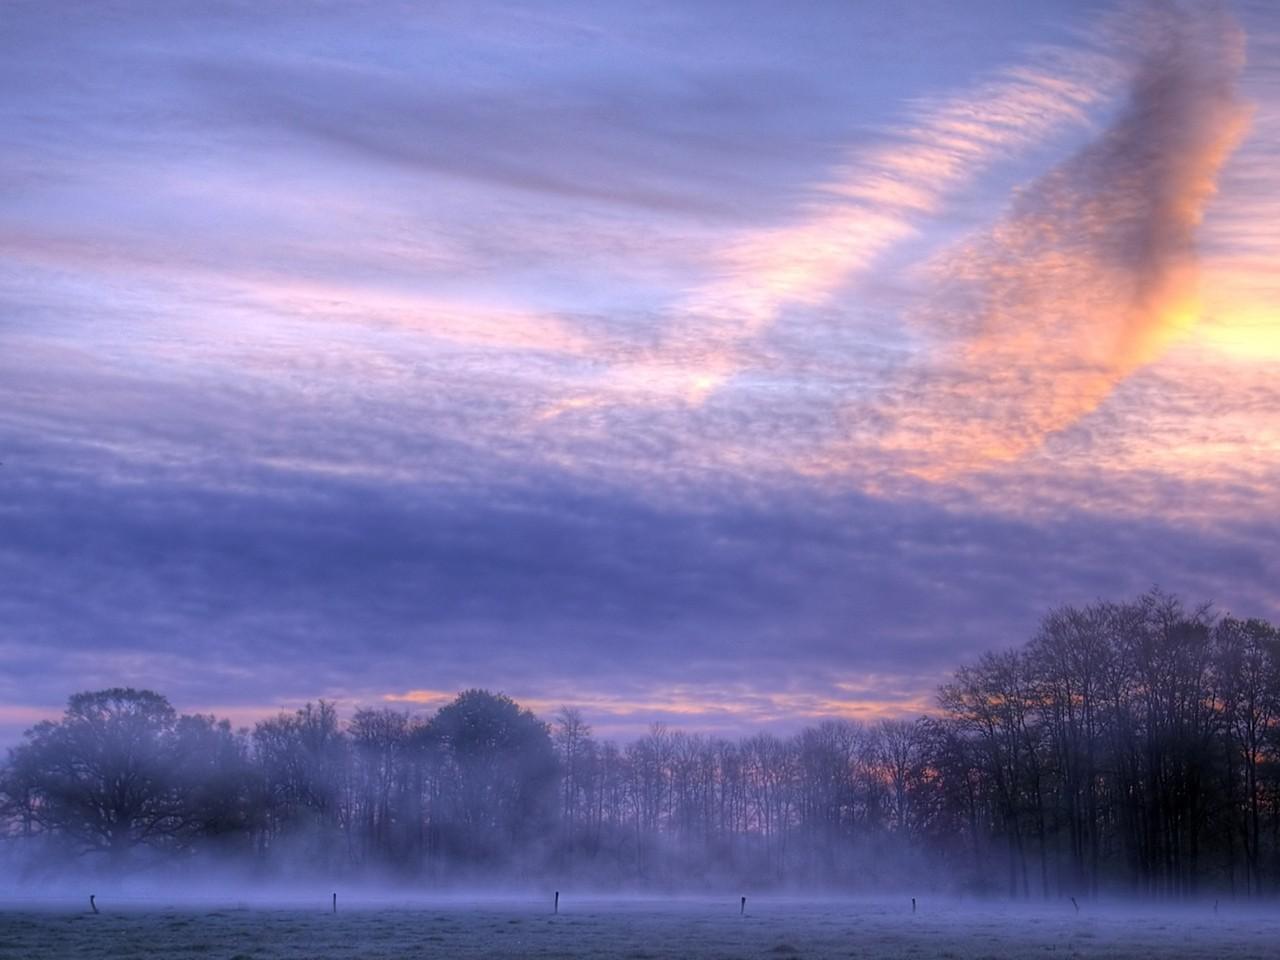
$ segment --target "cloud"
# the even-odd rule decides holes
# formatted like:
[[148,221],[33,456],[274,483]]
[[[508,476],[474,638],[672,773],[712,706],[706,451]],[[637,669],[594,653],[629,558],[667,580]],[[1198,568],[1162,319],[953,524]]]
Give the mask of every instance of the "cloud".
[[[544,709],[580,702],[598,728],[626,734],[656,719],[721,730],[918,709],[943,671],[978,650],[1022,641],[1044,607],[1162,585],[1251,614],[1275,615],[1276,376],[1240,321],[1269,318],[1274,134],[1254,139],[1222,169],[1217,203],[1205,201],[1237,115],[1231,30],[1162,12],[1116,41],[1097,23],[1067,49],[1027,41],[1064,38],[1036,14],[1011,25],[943,3],[907,12],[846,3],[755,15],[704,6],[601,13],[598,5],[496,20],[466,7],[249,11],[119,3],[105,13],[30,4],[0,40],[0,174],[22,187],[0,203],[0,617],[0,728],[57,708],[71,689],[122,683],[159,687],[184,707],[252,717],[311,697],[428,707],[465,685],[492,685]],[[1199,269],[1214,313],[1233,314],[1234,346],[1197,359],[1190,341],[1165,350]],[[1028,187],[996,225],[913,271],[1024,179],[1095,133],[1096,142]],[[1114,112],[1131,39],[1151,42],[1129,105]],[[901,57],[904,44],[948,51],[946,58]],[[1052,7],[1069,26],[1080,8]]]
[[1036,66],[1018,65],[958,94],[916,104],[911,122],[891,130],[877,146],[854,146],[823,180],[808,187],[806,201],[782,224],[747,230],[729,238],[709,266],[710,278],[669,311],[673,320],[662,344],[644,362],[612,366],[594,397],[575,396],[551,409],[550,415],[616,402],[675,401],[698,403],[749,362],[751,343],[770,329],[785,309],[821,307],[892,248],[916,236],[920,220],[940,214],[949,195],[975,181],[989,167],[1039,143],[1067,125],[1084,125],[1088,109],[1104,98],[1117,73],[1117,63],[1101,50],[1043,46],[1035,51]]
[[[751,129],[784,123],[786,105],[801,95],[793,79],[775,74],[719,75],[709,70],[648,79],[641,97],[623,76],[567,77],[533,69],[519,82],[476,57],[463,76],[444,74],[430,62],[409,73],[319,57],[256,59],[240,57],[186,63],[182,72],[200,104],[220,123],[273,153],[293,141],[326,164],[351,169],[393,168],[437,186],[472,184],[489,191],[513,191],[512,203],[565,203],[584,211],[646,213],[679,220],[741,222],[749,214],[769,211],[769,193],[760,188],[797,156],[784,138],[775,149],[757,149],[757,163],[747,167],[728,162],[752,146]],[[507,52],[519,61],[531,52]]]
[[914,323],[936,343],[930,362],[909,372],[889,410],[892,427],[879,442],[910,471],[938,480],[1020,458],[1097,408],[1125,378],[1160,356],[1199,316],[1196,234],[1224,163],[1246,129],[1248,112],[1235,90],[1242,63],[1242,35],[1221,12],[1176,11],[1147,21],[1143,55],[1123,111],[1095,142],[1018,193],[1009,212],[993,228],[945,253],[926,272],[930,303],[915,314]]
[[[599,721],[643,727],[648,709],[698,722],[787,723],[828,710],[866,717],[926,700],[935,678],[965,655],[1023,638],[1050,604],[1136,592],[1153,581],[1265,616],[1266,551],[1278,532],[1258,523],[1247,537],[1066,512],[1051,519],[1011,520],[981,509],[955,510],[920,501],[832,495],[801,483],[748,494],[741,485],[701,486],[664,499],[526,461],[517,472],[499,451],[466,446],[420,423],[414,435],[401,423],[296,406],[249,391],[199,405],[201,390],[130,385],[145,408],[176,419],[129,435],[105,418],[81,435],[55,430],[42,438],[7,414],[0,435],[5,450],[0,613],[6,626],[0,699],[15,706],[56,706],[72,688],[125,683],[163,688],[182,706],[275,704],[324,695],[376,703],[383,695],[489,685],[537,703],[582,701]],[[313,448],[336,459],[369,460],[360,472],[289,466],[290,456],[306,462]],[[116,395],[98,385],[88,393],[104,406]],[[276,461],[242,453],[276,451]]]

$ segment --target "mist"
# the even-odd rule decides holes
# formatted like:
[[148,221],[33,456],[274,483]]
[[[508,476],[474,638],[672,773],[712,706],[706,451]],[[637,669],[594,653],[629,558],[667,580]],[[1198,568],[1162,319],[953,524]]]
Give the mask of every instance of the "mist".
[[1097,901],[1109,897],[1213,901],[1273,894],[1280,882],[1280,745],[1273,720],[1280,715],[1280,632],[1263,620],[1239,620],[1155,591],[1133,600],[1051,610],[1028,644],[963,665],[939,690],[937,712],[914,720],[822,719],[788,737],[759,732],[733,739],[655,726],[624,745],[595,737],[581,712],[568,705],[542,719],[501,694],[469,689],[431,715],[365,707],[344,719],[324,700],[238,730],[214,716],[180,715],[160,693],[119,688],[73,695],[61,720],[38,723],[9,754],[2,778],[6,897],[84,898],[91,890],[123,901],[179,898],[316,902],[341,889],[346,900],[440,896],[546,898],[550,893],[720,895],[841,894]]

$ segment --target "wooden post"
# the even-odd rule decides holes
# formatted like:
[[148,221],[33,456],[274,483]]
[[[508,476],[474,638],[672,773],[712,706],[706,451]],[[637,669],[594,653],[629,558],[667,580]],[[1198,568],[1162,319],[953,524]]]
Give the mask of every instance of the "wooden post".
[[917,905],[916,898],[912,896],[911,900],[912,908],[912,913],[915,914],[917,910]]
[[1075,897],[1071,895],[1070,899],[1072,903],[1076,913],[1078,914],[1080,909]]
[[99,911],[96,906],[95,895],[91,894],[89,898],[90,905],[93,913],[98,915]]
[[746,897],[742,895],[740,906],[740,916],[745,915],[745,911]]
[[335,891],[332,896],[332,911],[335,915],[337,911],[336,906],[337,895]]
[[554,900],[554,913],[558,915],[558,904],[560,895],[559,891],[555,891]]

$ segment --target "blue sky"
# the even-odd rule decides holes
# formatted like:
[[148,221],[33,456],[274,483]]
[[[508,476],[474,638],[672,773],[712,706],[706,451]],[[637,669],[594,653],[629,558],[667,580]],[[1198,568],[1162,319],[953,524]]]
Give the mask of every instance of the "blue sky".
[[1024,641],[1050,605],[1126,596],[1156,584],[1241,614],[1279,617],[1280,283],[1273,268],[1280,244],[1280,17],[1268,3],[532,4],[9,2],[0,12],[0,734],[9,739],[78,689],[124,684],[159,688],[182,707],[252,718],[312,698],[427,709],[463,686],[490,685],[542,710],[577,703],[600,731],[626,736],[657,718],[700,729],[788,728],[825,714],[869,718],[927,710],[934,685],[968,656]]

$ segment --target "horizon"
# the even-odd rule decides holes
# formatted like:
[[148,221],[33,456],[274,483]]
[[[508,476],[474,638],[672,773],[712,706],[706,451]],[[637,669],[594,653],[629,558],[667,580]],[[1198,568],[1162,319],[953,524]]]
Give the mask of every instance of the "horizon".
[[0,236],[0,745],[11,746],[79,689],[156,689],[181,709],[252,721],[317,700],[427,712],[470,686],[504,692],[543,715],[574,705],[601,736],[632,740],[658,720],[691,732],[794,731],[819,718],[911,717],[933,709],[936,687],[984,651],[1023,645],[1052,608],[1131,598],[1154,585],[1224,613],[1280,621],[1280,13],[1272,3],[925,2],[901,10],[840,3],[616,6],[590,3],[282,6],[121,0],[108,6],[12,2],[0,20]]
[[[476,691],[508,698],[551,728],[556,714],[566,709],[579,713],[590,737],[625,745],[651,734],[657,724],[670,733],[701,735],[731,741],[763,733],[785,739],[830,720],[868,725],[881,721],[910,721],[945,718],[948,711],[940,700],[944,686],[957,679],[952,673],[942,676],[926,701],[901,702],[899,709],[869,712],[860,703],[851,711],[842,711],[839,703],[817,700],[802,707],[792,702],[785,711],[770,713],[771,704],[754,713],[743,713],[735,703],[717,712],[705,706],[695,710],[680,706],[655,713],[652,705],[645,706],[643,715],[648,718],[642,727],[634,718],[637,705],[612,701],[526,698],[479,682],[454,691],[412,690],[371,702],[322,696],[309,697],[267,708],[228,708],[172,702],[164,690],[148,690],[165,698],[179,715],[200,715],[228,721],[235,732],[251,734],[259,723],[290,715],[315,705],[332,705],[344,730],[358,711],[396,711],[417,722],[428,722],[439,709],[453,702],[464,693]],[[1212,624],[1231,618],[1243,621],[1262,619],[1214,609],[1212,602],[1186,603],[1185,599],[1161,593],[1158,587],[1142,597],[1166,597],[1189,611],[1204,610]],[[60,722],[63,710],[33,712],[31,723],[8,743],[0,738],[0,748],[13,748],[25,739],[31,727],[42,721]],[[979,652],[979,656],[1026,649],[1034,634],[1016,643]],[[1046,625],[1052,615],[1070,608],[1061,606],[1046,612],[1040,624]],[[1098,599],[1097,606],[1115,605],[1117,601]],[[70,691],[63,702],[80,693],[101,691]],[[957,671],[972,664],[956,664]],[[714,715],[714,722],[707,722],[708,715]],[[692,716],[693,724],[683,722]],[[6,728],[0,724],[0,736]]]

